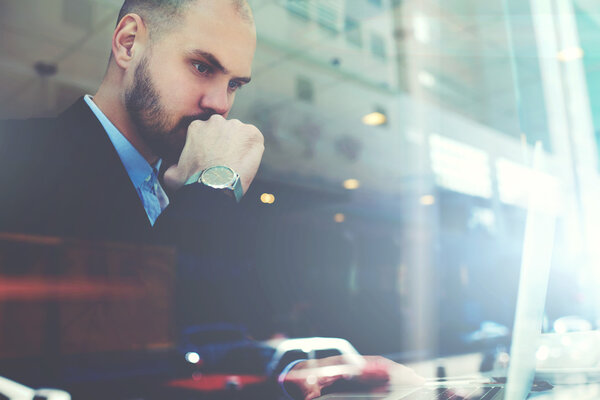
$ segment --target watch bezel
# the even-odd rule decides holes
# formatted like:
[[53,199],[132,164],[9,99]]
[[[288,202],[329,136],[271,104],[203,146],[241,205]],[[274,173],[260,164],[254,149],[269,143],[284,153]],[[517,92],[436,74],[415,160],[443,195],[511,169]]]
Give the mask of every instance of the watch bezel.
[[[217,189],[233,189],[236,182],[239,177],[234,170],[229,167],[220,165],[221,166],[214,166],[210,167],[203,171],[198,180],[198,182],[210,187]],[[219,170],[224,169],[228,171],[231,175],[231,179],[224,183],[215,183],[210,181],[210,179],[206,179],[210,176],[210,174],[215,172],[215,170]]]

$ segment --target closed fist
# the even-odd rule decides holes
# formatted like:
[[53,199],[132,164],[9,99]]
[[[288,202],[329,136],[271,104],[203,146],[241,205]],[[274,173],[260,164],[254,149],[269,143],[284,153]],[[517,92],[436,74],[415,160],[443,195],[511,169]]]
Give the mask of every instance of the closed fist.
[[245,124],[238,120],[227,120],[220,115],[214,114],[206,121],[196,120],[191,123],[188,130],[185,144],[177,164],[168,168],[164,176],[165,185],[171,190],[177,190],[194,174],[210,167],[219,165],[226,166],[232,169],[239,175],[244,193],[247,191],[257,172],[264,150],[264,139],[262,133],[253,125]]

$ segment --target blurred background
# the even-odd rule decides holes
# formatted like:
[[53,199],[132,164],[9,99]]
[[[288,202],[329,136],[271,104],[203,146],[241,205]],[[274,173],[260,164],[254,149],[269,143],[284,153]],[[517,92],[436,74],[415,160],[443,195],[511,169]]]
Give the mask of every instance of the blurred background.
[[[544,193],[543,210],[558,217],[551,274],[547,309],[547,330],[552,330],[555,319],[574,315],[597,327],[600,196],[598,153],[600,136],[600,4],[593,0],[252,0],[259,40],[251,84],[238,93],[232,117],[257,125],[265,135],[266,149],[259,175],[244,205],[261,221],[261,230],[247,253],[253,280],[246,280],[248,302],[225,290],[225,277],[212,298],[197,301],[198,307],[218,307],[226,301],[258,339],[280,334],[292,337],[329,336],[346,338],[362,353],[438,356],[470,352],[481,338],[505,335],[512,328],[529,193],[533,185]],[[121,2],[117,0],[2,0],[0,4],[0,118],[21,118],[58,114],[83,94],[95,94],[108,62],[111,35]],[[543,170],[532,169],[533,148],[537,141],[543,146]]]

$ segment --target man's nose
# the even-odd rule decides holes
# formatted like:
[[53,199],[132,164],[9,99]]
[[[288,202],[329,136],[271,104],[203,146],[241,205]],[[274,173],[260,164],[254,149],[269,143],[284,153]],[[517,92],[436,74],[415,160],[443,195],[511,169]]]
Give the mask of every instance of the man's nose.
[[214,87],[210,90],[206,91],[200,102],[200,107],[204,110],[209,112],[212,114],[216,114],[225,115],[229,110],[229,95],[227,87],[223,88],[219,87]]

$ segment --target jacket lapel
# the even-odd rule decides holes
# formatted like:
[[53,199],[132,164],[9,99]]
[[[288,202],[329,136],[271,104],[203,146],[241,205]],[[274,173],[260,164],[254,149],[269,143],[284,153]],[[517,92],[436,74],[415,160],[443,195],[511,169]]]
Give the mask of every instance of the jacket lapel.
[[[132,241],[146,241],[151,230],[151,226],[139,197],[117,153],[104,129],[82,97],[72,106],[59,116],[58,125],[59,134],[62,138],[61,142],[65,143],[65,160],[72,160],[72,165],[62,165],[70,179],[75,184],[66,189],[65,195],[81,200],[79,204],[73,204],[76,210],[74,217],[81,220],[73,221],[74,229],[95,235],[94,230],[103,238]],[[92,229],[86,228],[87,223]]]

